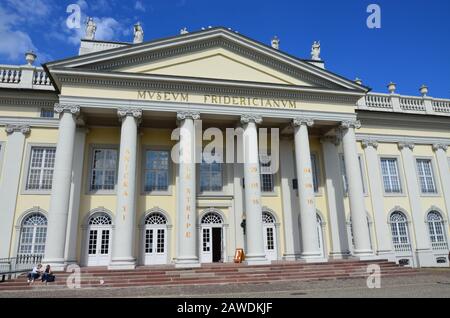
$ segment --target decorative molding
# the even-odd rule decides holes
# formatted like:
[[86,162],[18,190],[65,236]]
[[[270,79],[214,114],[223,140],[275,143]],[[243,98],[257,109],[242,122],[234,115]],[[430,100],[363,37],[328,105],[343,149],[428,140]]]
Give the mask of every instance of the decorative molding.
[[57,103],[54,105],[54,109],[55,113],[62,114],[60,113],[66,112],[70,112],[72,115],[77,116],[80,114],[81,109],[79,105],[67,104],[59,103]]
[[362,145],[362,146],[364,149],[369,147],[373,147],[373,148],[377,149],[379,145],[378,141],[371,139],[366,139],[361,141]]
[[193,93],[206,94],[238,95],[271,98],[288,99],[302,101],[333,102],[331,103],[350,105],[356,105],[357,100],[361,98],[361,94],[350,91],[339,89],[330,89],[318,87],[281,85],[273,84],[236,82],[228,80],[198,79],[159,75],[119,73],[94,73],[90,71],[66,70],[57,70],[52,71],[59,81],[68,85],[81,85],[124,89],[174,91],[180,91]]
[[242,115],[241,118],[241,123],[243,124],[247,124],[251,122],[252,122],[256,124],[262,124],[263,120],[261,116],[257,115]]
[[5,128],[6,133],[9,135],[14,133],[15,132],[20,132],[25,135],[28,135],[31,131],[31,129],[29,125],[17,124],[7,124]]
[[293,119],[293,125],[294,127],[298,127],[304,125],[308,126],[306,127],[311,127],[314,125],[314,121],[312,118],[306,117],[298,117]]
[[406,148],[410,149],[411,151],[414,150],[415,146],[415,144],[411,142],[399,142],[398,145],[399,150],[402,150]]
[[342,136],[337,135],[335,136],[325,136],[320,138],[320,143],[324,144],[325,143],[330,143],[335,145],[336,146],[340,145],[340,144],[342,140]]
[[410,143],[424,145],[429,145],[431,146],[435,144],[443,144],[450,145],[450,139],[441,138],[423,137],[396,136],[394,135],[372,134],[357,134],[356,137],[358,141],[362,141],[366,139],[372,140],[376,140],[380,143],[396,143],[394,144],[403,143]]
[[28,125],[31,127],[39,127],[54,128],[58,128],[59,126],[59,120],[55,118],[51,118],[23,117],[0,117],[0,126],[5,125],[5,126],[10,125]]
[[361,122],[358,120],[346,120],[341,123],[342,128],[347,129],[360,129],[361,127]]
[[123,120],[125,117],[130,116],[134,117],[135,119],[140,120],[142,117],[143,112],[142,109],[138,108],[130,107],[122,107],[117,110],[117,113],[120,120]]
[[432,147],[435,152],[439,150],[443,150],[445,152],[448,150],[449,146],[448,144],[440,143],[434,143]]
[[177,112],[177,120],[182,121],[187,119],[198,120],[200,119],[200,114],[199,112],[191,111],[180,111],[182,112]]

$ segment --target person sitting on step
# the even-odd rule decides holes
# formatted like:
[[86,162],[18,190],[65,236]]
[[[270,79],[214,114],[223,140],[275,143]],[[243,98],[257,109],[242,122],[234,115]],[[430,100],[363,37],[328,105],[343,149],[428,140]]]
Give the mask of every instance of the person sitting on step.
[[45,270],[42,275],[42,281],[44,284],[44,281],[47,286],[49,282],[54,282],[55,280],[55,275],[52,273],[50,265],[47,265]]
[[33,284],[35,279],[38,279],[41,275],[42,269],[41,271],[42,265],[40,263],[35,266],[34,266],[32,270],[28,275],[28,279],[27,281],[29,285]]

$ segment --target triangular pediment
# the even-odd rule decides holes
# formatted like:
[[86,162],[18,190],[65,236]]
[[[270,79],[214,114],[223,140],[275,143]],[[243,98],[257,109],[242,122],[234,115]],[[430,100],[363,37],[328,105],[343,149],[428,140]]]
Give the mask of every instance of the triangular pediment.
[[49,63],[45,66],[51,74],[53,70],[97,72],[103,74],[124,74],[124,76],[162,76],[178,78],[222,80],[233,82],[249,82],[324,89],[353,91],[363,93],[367,92],[367,88],[314,65],[310,61],[302,60],[236,33],[223,28],[215,28],[202,31],[136,45],[131,45],[109,50],[97,52],[68,59]]

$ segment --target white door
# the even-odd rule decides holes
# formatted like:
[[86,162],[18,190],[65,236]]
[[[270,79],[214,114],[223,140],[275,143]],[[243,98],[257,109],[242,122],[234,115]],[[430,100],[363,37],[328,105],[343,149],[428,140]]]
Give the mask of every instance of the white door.
[[145,235],[144,240],[145,244],[144,248],[145,258],[145,264],[148,265],[167,264],[167,248],[166,227],[147,226],[144,235]]
[[264,224],[263,228],[264,244],[265,251],[266,257],[269,260],[277,260],[277,249],[275,235],[276,237],[275,225],[269,224]]
[[88,253],[87,260],[87,266],[105,266],[109,265],[110,261],[111,232],[111,228],[102,226],[91,226],[88,231],[88,245],[87,249]]
[[201,246],[200,244],[201,250],[201,263],[212,263],[212,227],[202,227],[201,230]]

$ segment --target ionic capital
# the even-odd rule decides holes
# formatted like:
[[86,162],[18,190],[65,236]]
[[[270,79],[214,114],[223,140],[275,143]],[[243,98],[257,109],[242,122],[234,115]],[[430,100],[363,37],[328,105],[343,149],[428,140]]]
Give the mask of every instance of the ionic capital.
[[374,147],[372,148],[377,149],[379,145],[378,141],[370,139],[364,139],[366,140],[362,140],[362,146],[364,149],[370,147]]
[[255,123],[256,124],[261,124],[263,121],[261,116],[257,115],[242,115],[241,118],[241,123],[243,124],[247,124],[251,122]]
[[312,118],[304,117],[298,117],[293,119],[293,126],[295,127],[299,127],[303,125],[306,125],[307,127],[311,127],[314,125],[314,121]]
[[130,107],[124,108],[126,107],[122,108],[119,108],[117,112],[119,119],[122,120],[126,117],[129,116],[133,117],[138,120],[140,120],[142,117],[142,109],[138,108]]
[[361,122],[358,120],[346,120],[341,123],[341,127],[345,129],[357,129],[361,128]]
[[189,111],[184,111],[182,112],[178,112],[177,115],[177,120],[182,121],[187,119],[198,120],[200,119],[200,114],[199,112]]
[[408,149],[412,150],[411,151],[415,148],[415,144],[411,142],[399,142],[398,145],[399,150]]
[[8,124],[10,125],[6,125],[5,130],[7,134],[8,135],[12,134],[15,132],[20,132],[25,135],[28,135],[31,131],[30,126],[28,125],[20,125]]
[[81,109],[79,105],[67,104],[60,103],[56,103],[54,106],[54,109],[55,113],[62,114],[60,113],[68,112],[75,116],[78,116],[80,113]]
[[445,152],[448,150],[449,146],[448,144],[438,143],[437,144],[433,144],[433,151],[443,150]]

